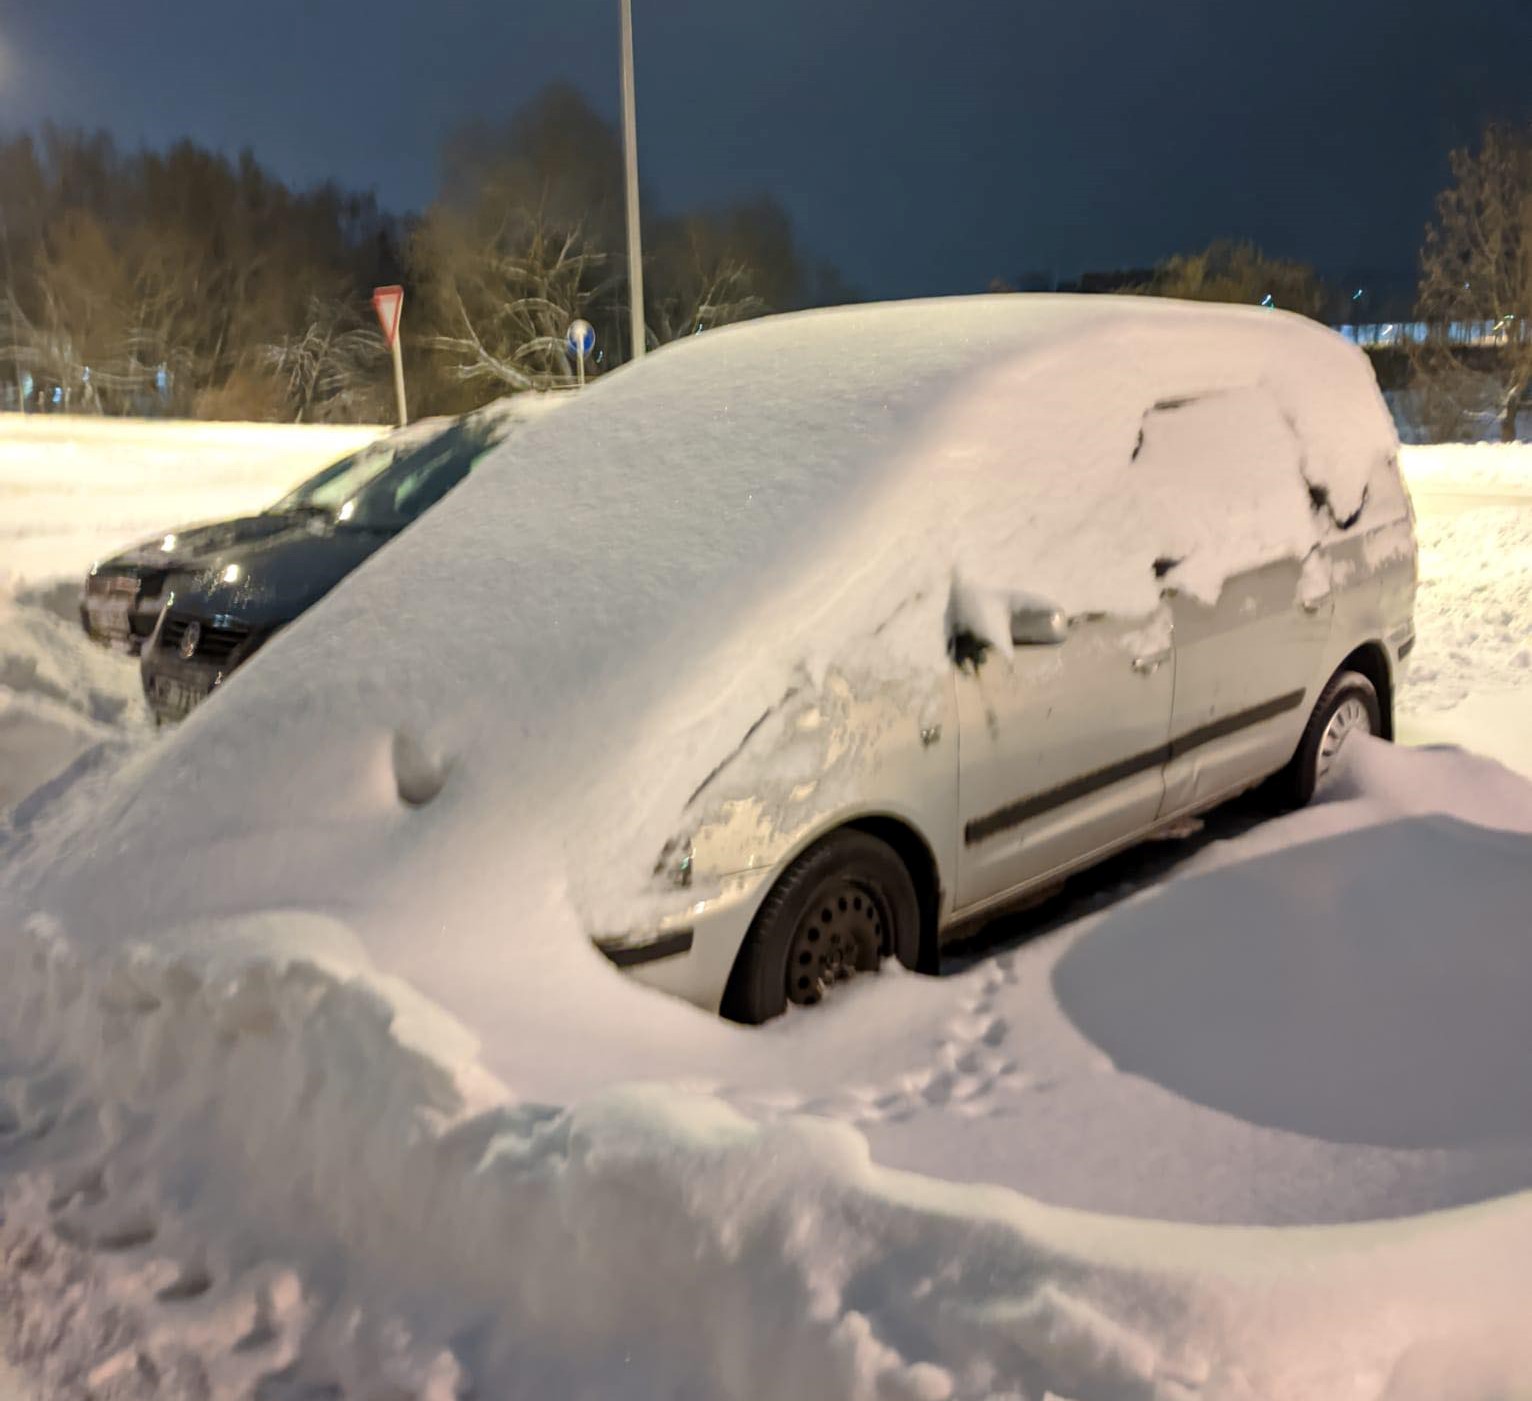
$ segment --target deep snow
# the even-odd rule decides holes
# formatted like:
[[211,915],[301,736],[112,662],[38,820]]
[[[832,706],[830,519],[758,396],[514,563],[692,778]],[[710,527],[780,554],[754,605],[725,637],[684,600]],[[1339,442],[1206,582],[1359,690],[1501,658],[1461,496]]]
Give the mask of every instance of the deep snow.
[[[1047,941],[987,957],[951,979],[882,978],[811,1017],[671,1048],[676,1083],[633,1086],[618,1065],[562,1109],[506,1094],[426,1007],[393,1008],[357,974],[365,958],[332,923],[290,915],[229,926],[213,948],[170,930],[155,944],[88,951],[45,920],[8,944],[15,976],[0,991],[6,1046],[1,1301],[20,1324],[17,1357],[54,1397],[86,1392],[89,1375],[117,1378],[120,1396],[345,1394],[773,1397],[1325,1397],[1494,1401],[1531,1374],[1522,1320],[1532,1242],[1532,1115],[1507,1066],[1532,1052],[1532,1027],[1497,1010],[1532,983],[1532,944],[1484,900],[1470,947],[1495,967],[1465,966],[1461,928],[1442,929],[1435,891],[1497,845],[1529,846],[1532,787],[1464,756],[1375,749],[1357,752],[1331,802],[1211,849],[1179,876]],[[1337,829],[1377,848],[1390,917],[1304,932],[1316,880],[1336,895],[1325,911],[1370,912],[1380,887],[1340,842],[1304,840]],[[1416,1081],[1381,1062],[1410,1009],[1437,1017],[1449,1061]],[[1154,965],[1138,936],[1160,941],[1189,977],[1140,981],[1140,998],[1119,1018],[1122,985]],[[1273,1049],[1324,1071],[1323,1091],[1297,1101],[1265,1058]],[[1513,919],[1532,896],[1532,862],[1490,864]],[[1370,994],[1403,946],[1414,967],[1409,1010]],[[1238,935],[1256,896],[1285,940],[1207,943],[1218,927]],[[960,1183],[1030,1166],[1052,1172],[1053,1193]],[[1216,1051],[1221,1074],[1210,1090],[1178,1056],[1189,1035]],[[1355,1222],[1280,1229],[1181,1224],[1207,1219]],[[655,1059],[635,1002],[629,1066]],[[1293,931],[1308,935],[1302,959],[1273,979]],[[1216,1036],[1221,1015],[1254,1006],[1262,1017]],[[899,1174],[902,1143],[940,1177]],[[1419,987],[1441,984],[1473,999],[1420,1001]],[[1119,1206],[1181,1220],[1097,1214],[1116,1192]],[[1463,817],[1518,824],[1520,832],[1469,827]],[[1294,1020],[1314,1026],[1315,1045],[1290,1040]],[[1043,1204],[1095,1194],[1091,1210]],[[1483,1015],[1489,1034],[1452,1046]],[[1455,817],[1415,818],[1442,802]]]
[[[389,977],[334,904],[144,929],[129,897],[108,923],[0,918],[0,1131],[0,1315],[20,1319],[18,1353],[47,1395],[351,1395],[776,1396],[1273,1397],[1502,1398],[1532,1374],[1521,1314],[1532,1279],[1532,1124],[1507,1068],[1532,1050],[1502,1004],[1532,986],[1526,861],[1488,863],[1503,888],[1442,929],[1441,890],[1532,828],[1532,789],[1494,764],[1453,753],[1390,752],[1358,753],[1322,806],[1205,846],[1165,885],[1120,898],[1109,874],[1098,914],[1015,948],[1004,925],[967,970],[936,982],[892,973],[821,1009],[754,1032],[727,1027],[619,981],[594,959],[563,966],[584,997],[540,1005],[536,982],[469,1031]],[[1413,1005],[1443,1055],[1428,1097],[1385,1054],[1407,1031],[1383,987],[1402,939],[1416,974],[1399,992],[1441,984],[1469,1003]],[[1485,535],[1465,528],[1427,561],[1474,595]],[[114,776],[106,758],[56,785],[112,802],[145,761]],[[1295,1098],[1271,1056],[1321,1062],[1315,1095]],[[11,835],[46,839],[67,791],[29,809]],[[1183,975],[1120,1010],[1121,988],[1153,988],[1158,947]],[[1319,910],[1388,911],[1358,926],[1309,923]],[[1177,1058],[1185,1038],[1209,1047],[1219,1079]],[[336,842],[334,811],[301,819],[309,841]],[[499,1076],[485,1071],[472,1032],[492,1037]],[[27,622],[28,652],[68,664]],[[1477,647],[1449,663],[1472,691]],[[1424,595],[1420,657],[1436,654]],[[424,923],[413,931],[429,954],[442,934]],[[1298,941],[1253,938],[1269,920]]]

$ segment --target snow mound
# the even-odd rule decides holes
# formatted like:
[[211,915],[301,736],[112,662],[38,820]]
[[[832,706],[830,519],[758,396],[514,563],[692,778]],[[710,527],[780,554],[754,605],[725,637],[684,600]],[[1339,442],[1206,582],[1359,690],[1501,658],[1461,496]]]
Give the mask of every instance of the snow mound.
[[1532,836],[1486,829],[1441,816],[1419,816],[1332,836],[1183,880],[1087,932],[1054,970],[1054,989],[1070,1018],[1126,1073],[1145,1076],[1184,1097],[1249,1121],[1336,1142],[1439,1149],[1532,1142],[1532,1082],[1525,1072],[1532,1047],[1526,1001],[1532,992]]
[[[1184,1396],[1355,1401],[1410,1397],[1454,1363],[1462,1401],[1493,1401],[1521,1365],[1516,1343],[1532,1251],[1532,1195],[1399,1223],[1275,1231],[1192,1227],[1051,1208],[1004,1189],[956,1186],[879,1168],[855,1129],[795,1115],[758,1125],[712,1097],[665,1085],[615,1086],[563,1107],[512,1099],[471,1060],[465,1034],[375,970],[344,926],[292,911],[166,933],[158,944],[83,951],[47,920],[6,936],[7,979],[0,983],[0,1149],[10,1170],[0,1212],[0,1296],[18,1330],[17,1359],[59,1395],[90,1376],[160,1400],[294,1394],[672,1396],[748,1401],[824,1396],[900,1401],[1053,1394],[1107,1401]],[[1179,965],[1207,876],[1137,903],[1137,929]],[[1099,975],[1092,997],[1143,972],[1134,939],[1086,936],[1078,946]],[[1441,877],[1401,823],[1374,829],[1414,896]],[[1285,880],[1273,865],[1229,896],[1244,910],[1253,890],[1292,902],[1309,855],[1296,847]],[[1499,973],[1525,988],[1532,947],[1499,941]],[[1216,1018],[1214,1059],[1235,1057],[1250,1027]],[[1468,1035],[1481,1007],[1451,1000],[1433,1010]],[[74,1300],[67,1330],[57,1328],[59,1293]],[[1366,948],[1373,965],[1396,954],[1378,938]],[[1371,1087],[1343,1076],[1365,1113]],[[1461,1100],[1436,1076],[1419,1089]]]
[[122,657],[99,648],[86,638],[74,612],[79,586],[69,585],[24,592],[10,600],[0,597],[0,832],[6,826],[6,809],[32,796],[41,785],[98,745],[115,749],[128,739],[148,733],[137,668]]

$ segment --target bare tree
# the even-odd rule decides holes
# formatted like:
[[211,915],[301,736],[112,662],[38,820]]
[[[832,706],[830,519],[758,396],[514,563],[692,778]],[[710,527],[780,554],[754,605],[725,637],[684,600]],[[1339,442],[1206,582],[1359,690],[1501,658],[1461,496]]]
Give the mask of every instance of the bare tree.
[[1501,440],[1515,439],[1517,416],[1532,386],[1532,161],[1532,128],[1489,124],[1475,149],[1458,149],[1450,156],[1454,183],[1438,196],[1435,221],[1428,226],[1421,258],[1418,316],[1428,327],[1427,337],[1414,350],[1416,380],[1434,427],[1457,437],[1474,419],[1492,415],[1499,423]]
[[650,339],[659,344],[759,315],[767,309],[764,299],[757,293],[758,270],[731,249],[713,222],[700,215],[675,221],[651,242],[646,319]]
[[301,330],[266,347],[265,359],[281,382],[296,422],[352,421],[385,416],[384,393],[380,372],[388,350],[379,331],[368,325],[356,308],[344,301],[313,296],[310,300],[307,322]]
[[556,226],[542,212],[495,200],[492,196],[466,218],[445,207],[434,207],[418,232],[411,254],[418,265],[428,268],[428,323],[435,328],[424,339],[444,360],[448,373],[460,381],[486,383],[510,391],[573,384],[575,371],[564,337],[572,320],[585,315],[605,289],[599,279],[606,255],[588,246],[580,224]]

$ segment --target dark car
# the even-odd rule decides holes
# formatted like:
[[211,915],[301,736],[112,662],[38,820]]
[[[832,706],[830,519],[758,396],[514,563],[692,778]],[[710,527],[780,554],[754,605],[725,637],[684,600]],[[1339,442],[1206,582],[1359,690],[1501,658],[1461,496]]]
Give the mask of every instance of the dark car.
[[91,639],[137,653],[155,628],[170,578],[193,573],[230,551],[242,550],[288,532],[314,515],[314,507],[337,508],[402,455],[424,447],[453,425],[452,419],[433,419],[396,431],[325,468],[268,509],[251,516],[173,529],[94,565],[85,580],[80,605],[81,622]]
[[228,533],[218,548],[205,550],[193,570],[171,572],[161,614],[141,653],[141,676],[147,701],[159,721],[180,720],[283,627],[320,599],[344,577],[427,510],[465,477],[476,461],[503,438],[515,419],[498,406],[460,419],[424,443],[396,453],[382,470],[365,473],[361,482],[344,462],[309,482],[265,513],[275,528]]

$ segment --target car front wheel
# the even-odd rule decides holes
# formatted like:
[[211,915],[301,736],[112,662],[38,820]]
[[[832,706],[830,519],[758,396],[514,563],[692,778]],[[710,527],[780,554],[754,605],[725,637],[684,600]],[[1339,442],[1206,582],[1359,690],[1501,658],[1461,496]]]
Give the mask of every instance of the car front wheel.
[[861,973],[876,972],[884,956],[915,944],[920,915],[916,888],[904,863],[890,847],[865,833],[850,830],[834,833],[806,850],[788,866],[761,906],[737,958],[721,1007],[726,1018],[755,1025],[781,1014],[789,1003],[806,1006],[820,1002],[834,987]]

